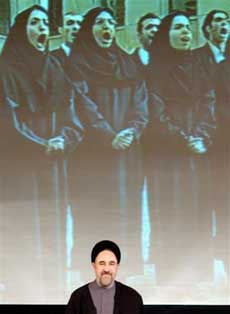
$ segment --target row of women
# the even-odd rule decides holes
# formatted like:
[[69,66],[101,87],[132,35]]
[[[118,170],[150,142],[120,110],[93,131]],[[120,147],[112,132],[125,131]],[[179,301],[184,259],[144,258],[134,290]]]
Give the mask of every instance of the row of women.
[[[75,42],[66,69],[62,68],[59,62],[47,50],[49,31],[47,10],[36,5],[18,14],[8,36],[0,58],[1,87],[1,190],[2,216],[7,230],[14,228],[15,234],[5,230],[4,248],[10,256],[17,256],[17,266],[20,270],[18,282],[24,282],[28,297],[34,293],[29,286],[35,281],[41,283],[41,291],[50,299],[53,290],[62,291],[65,267],[83,271],[88,257],[88,250],[97,238],[115,238],[123,247],[127,268],[126,275],[143,274],[143,262],[151,263],[156,266],[157,283],[171,285],[213,280],[213,260],[224,260],[224,255],[217,256],[215,248],[219,246],[219,252],[225,252],[225,213],[227,207],[225,203],[227,183],[225,161],[225,140],[218,144],[224,133],[219,127],[216,112],[216,94],[212,83],[199,59],[191,50],[192,34],[188,17],[182,12],[173,13],[163,19],[151,51],[152,60],[146,82],[142,71],[131,56],[122,51],[115,43],[115,23],[113,12],[107,8],[94,8],[87,12]],[[143,189],[147,183],[150,232],[147,244],[142,241],[146,226],[143,222]],[[9,282],[9,291],[13,294],[18,287],[11,279],[14,261],[10,258],[2,276]],[[220,229],[224,234],[219,242],[215,243]],[[143,256],[143,246],[147,247],[148,255]],[[11,249],[13,245],[17,247],[16,252]],[[180,43],[176,49],[174,42]],[[16,293],[20,299],[20,289]],[[221,162],[217,171],[217,162]]]

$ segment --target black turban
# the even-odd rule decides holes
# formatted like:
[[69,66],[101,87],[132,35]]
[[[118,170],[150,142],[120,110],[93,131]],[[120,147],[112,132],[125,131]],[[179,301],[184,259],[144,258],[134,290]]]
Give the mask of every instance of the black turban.
[[91,255],[91,262],[94,263],[97,256],[101,251],[108,250],[113,252],[116,257],[118,264],[120,263],[121,255],[120,249],[119,248],[117,244],[109,240],[104,240],[95,244],[95,245],[92,250]]

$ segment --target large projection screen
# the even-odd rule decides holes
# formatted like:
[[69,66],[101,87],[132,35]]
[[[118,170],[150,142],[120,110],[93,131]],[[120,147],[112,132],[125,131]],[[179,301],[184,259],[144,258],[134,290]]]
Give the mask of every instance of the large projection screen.
[[[0,158],[0,304],[66,304],[73,290],[94,279],[94,275],[90,261],[91,249],[96,242],[105,239],[113,240],[120,246],[122,257],[117,279],[138,290],[142,295],[145,304],[230,304],[230,298],[229,191],[230,168],[229,137],[223,138],[222,144],[201,155],[185,153],[169,155],[172,150],[168,147],[159,148],[166,143],[147,141],[148,145],[157,150],[151,167],[147,167],[149,161],[142,146],[146,146],[141,137],[136,145],[138,149],[128,152],[131,157],[125,158],[125,152],[113,161],[106,149],[100,151],[88,150],[84,143],[87,132],[87,126],[82,141],[73,152],[50,154],[37,148],[35,143],[18,130],[15,115],[17,108],[25,104],[13,104],[1,96],[0,113],[0,145],[1,149]],[[60,45],[62,39],[58,27],[64,13],[72,11],[83,14],[93,7],[104,5],[114,9],[118,22],[115,42],[125,51],[131,55],[138,46],[138,37],[136,33],[136,25],[138,18],[148,12],[153,12],[162,18],[175,9],[185,10],[190,14],[191,26],[193,34],[193,49],[206,44],[201,28],[204,18],[210,10],[220,9],[230,13],[230,4],[228,0],[200,0],[194,1],[178,0],[142,0],[104,1],[94,0],[26,1],[9,0],[0,2],[0,46],[1,50],[17,14],[35,4],[41,5],[49,11],[51,21],[50,25],[49,50],[54,50]],[[4,64],[1,63],[1,78],[4,77]],[[2,84],[0,93],[5,93]]]

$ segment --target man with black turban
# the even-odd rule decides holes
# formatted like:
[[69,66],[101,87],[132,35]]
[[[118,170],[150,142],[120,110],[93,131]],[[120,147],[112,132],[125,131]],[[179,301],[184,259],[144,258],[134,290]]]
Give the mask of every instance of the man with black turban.
[[[76,238],[83,250],[89,245],[85,241],[90,238],[85,233],[86,229],[95,230],[98,237],[105,237],[108,233],[114,235],[120,234],[127,245],[127,249],[131,248],[136,258],[136,253],[141,251],[141,199],[142,175],[141,154],[139,140],[147,123],[147,100],[145,83],[140,77],[138,70],[132,57],[120,49],[115,43],[116,23],[113,13],[110,9],[97,7],[92,9],[85,15],[80,29],[74,42],[69,60],[68,73],[75,86],[81,86],[83,92],[89,101],[83,102],[80,109],[82,121],[86,130],[85,139],[78,151],[72,159],[70,171],[74,182],[70,185],[74,188],[72,192],[74,211],[78,211],[78,220],[75,216],[77,234]],[[142,271],[141,252],[139,258],[139,271]],[[108,222],[114,221],[112,225]]]
[[143,303],[142,298],[139,293],[132,288],[125,285],[115,280],[120,263],[121,253],[117,244],[109,240],[103,240],[97,243],[96,243],[91,252],[91,258],[92,266],[94,270],[96,278],[95,280],[79,288],[72,293],[66,309],[66,314],[97,314],[102,313],[111,314],[115,313],[124,314],[139,314],[143,313]]

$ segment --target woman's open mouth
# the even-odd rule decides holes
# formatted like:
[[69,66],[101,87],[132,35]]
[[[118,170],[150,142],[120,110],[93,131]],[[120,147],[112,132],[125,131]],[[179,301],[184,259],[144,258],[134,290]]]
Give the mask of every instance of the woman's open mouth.
[[102,37],[104,41],[108,41],[112,40],[112,34],[109,32],[107,31],[103,33],[102,36]]
[[46,48],[47,40],[47,36],[46,34],[42,34],[38,36],[37,41],[37,46],[39,50],[44,50]]

